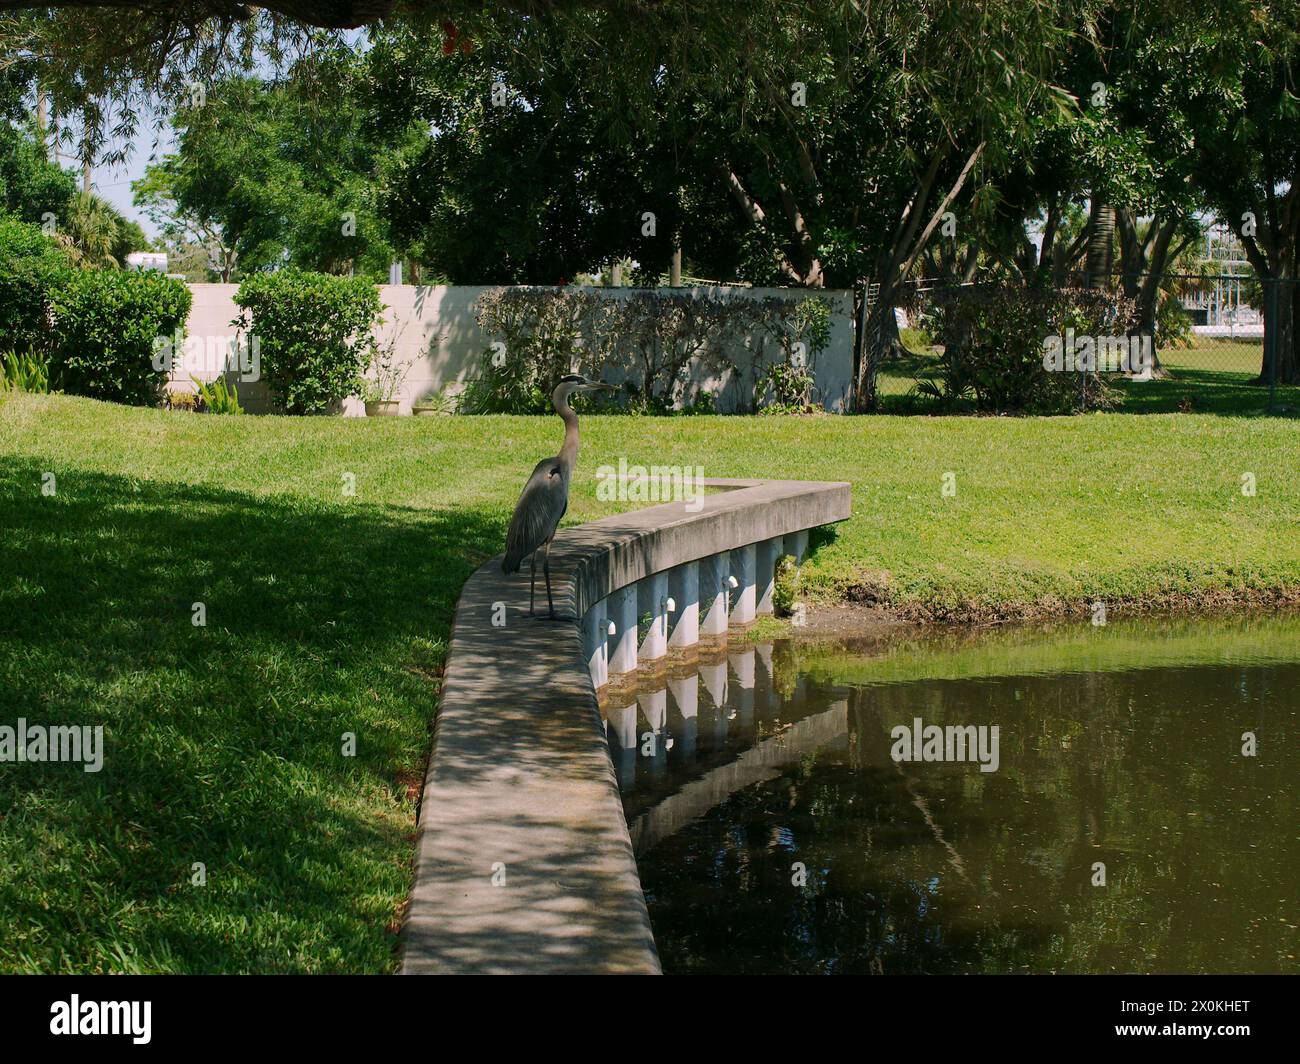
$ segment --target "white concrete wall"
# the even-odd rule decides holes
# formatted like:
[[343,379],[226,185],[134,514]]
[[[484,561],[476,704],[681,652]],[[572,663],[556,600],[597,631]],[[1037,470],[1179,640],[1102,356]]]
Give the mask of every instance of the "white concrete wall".
[[[481,358],[493,339],[476,324],[473,303],[489,286],[438,286],[380,285],[385,320],[378,336],[382,344],[394,339],[398,363],[409,367],[400,396],[402,414],[409,413],[412,404],[443,389],[457,393],[478,371]],[[171,387],[192,389],[191,376],[206,381],[223,373],[237,385],[242,405],[251,413],[268,412],[272,406],[264,384],[239,383],[233,346],[237,332],[232,323],[239,313],[233,300],[237,284],[190,284],[193,302],[187,325],[187,359],[172,370]],[[817,358],[814,368],[818,399],[828,410],[845,411],[852,377],[853,299],[851,291],[833,290],[815,293],[832,301],[831,343]],[[759,374],[768,359],[778,354],[770,343],[753,351],[747,346],[729,353],[739,368],[724,380],[697,378],[697,383],[718,393],[719,408],[727,412],[742,408],[752,394],[757,356]],[[805,293],[783,289],[722,288],[738,298],[794,297]],[[346,400],[342,413],[350,417],[365,413],[359,399]],[[634,290],[594,288],[590,291],[623,299]]]

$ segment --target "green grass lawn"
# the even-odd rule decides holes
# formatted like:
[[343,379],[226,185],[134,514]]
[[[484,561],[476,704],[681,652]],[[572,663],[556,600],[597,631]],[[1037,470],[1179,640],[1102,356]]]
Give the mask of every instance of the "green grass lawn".
[[[389,971],[410,876],[415,808],[453,604],[467,575],[501,547],[512,503],[535,460],[558,449],[560,426],[555,418],[302,419],[204,416],[120,407],[78,398],[0,396],[0,722],[106,725],[104,771],[90,775],[71,765],[0,765],[0,971]],[[612,508],[595,500],[594,469],[603,463],[703,465],[705,475],[851,480],[854,517],[816,542],[805,580],[812,597],[874,597],[902,610],[936,617],[1076,603],[1239,597],[1300,589],[1300,424],[1279,418],[1092,415],[1074,418],[585,418],[582,462],[566,522],[588,521]],[[356,757],[341,756],[344,733],[356,735]],[[1254,473],[1257,495],[1242,496],[1242,474]],[[207,626],[192,625],[193,603],[205,604]],[[945,473],[955,474],[956,496],[941,495]],[[192,885],[194,863],[206,866],[206,886]],[[56,494],[41,494],[44,473],[56,475]]]
[[[1270,403],[1269,389],[1255,384],[1262,366],[1262,341],[1199,336],[1190,347],[1169,347],[1158,354],[1167,376],[1145,382],[1127,381],[1116,375],[1108,378],[1123,396],[1121,409],[1123,413],[1166,414],[1187,410],[1196,413],[1257,416],[1267,412]],[[918,348],[883,365],[877,380],[883,409],[889,413],[907,414],[931,412],[933,403],[914,392],[917,378],[935,374],[938,361],[922,348],[915,334],[909,332],[906,337]],[[1300,386],[1279,386],[1276,391],[1275,406],[1293,412],[1300,410]]]

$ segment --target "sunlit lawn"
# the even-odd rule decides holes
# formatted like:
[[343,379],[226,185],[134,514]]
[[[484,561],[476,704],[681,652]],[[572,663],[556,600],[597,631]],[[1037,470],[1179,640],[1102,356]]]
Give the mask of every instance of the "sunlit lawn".
[[[470,571],[500,548],[515,496],[535,461],[559,447],[555,418],[292,419],[219,417],[124,408],[80,399],[18,396],[0,400],[0,721],[106,725],[107,759],[97,775],[69,765],[0,765],[0,970],[391,971],[400,909],[409,887],[415,806],[454,600]],[[1300,426],[1294,420],[1186,415],[1059,418],[584,418],[581,463],[566,524],[585,521],[612,509],[595,498],[594,470],[603,463],[702,465],[706,474],[852,481],[854,517],[820,542],[806,569],[808,594],[825,599],[870,590],[890,603],[933,611],[1300,587]],[[356,757],[342,756],[343,734],[356,735]],[[206,608],[206,627],[192,624],[195,602]],[[206,886],[192,885],[196,862],[206,867]],[[42,495],[43,474],[54,473],[56,493]],[[1254,474],[1256,495],[1242,495],[1244,474]]]

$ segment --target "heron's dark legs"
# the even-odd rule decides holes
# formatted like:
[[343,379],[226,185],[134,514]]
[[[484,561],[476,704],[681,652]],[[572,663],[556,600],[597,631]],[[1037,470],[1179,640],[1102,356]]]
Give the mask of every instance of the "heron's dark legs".
[[534,616],[535,571],[536,569],[536,550],[530,556],[530,600],[529,615]]
[[551,541],[548,539],[543,548],[544,572],[546,584],[548,600],[548,606],[551,620],[555,618],[555,613],[552,598],[551,588],[549,576],[549,552]]

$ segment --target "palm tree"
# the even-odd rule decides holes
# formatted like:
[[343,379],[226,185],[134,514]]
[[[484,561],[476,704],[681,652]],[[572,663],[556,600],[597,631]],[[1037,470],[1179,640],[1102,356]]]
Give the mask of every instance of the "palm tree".
[[93,193],[84,191],[75,195],[68,203],[62,229],[57,238],[73,265],[93,269],[115,268],[120,265],[112,253],[119,231],[119,214],[111,205]]

